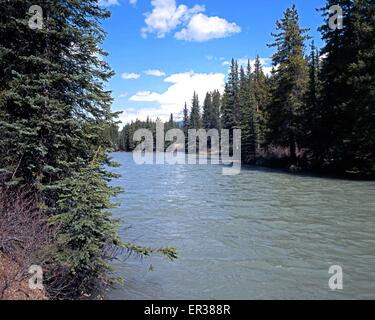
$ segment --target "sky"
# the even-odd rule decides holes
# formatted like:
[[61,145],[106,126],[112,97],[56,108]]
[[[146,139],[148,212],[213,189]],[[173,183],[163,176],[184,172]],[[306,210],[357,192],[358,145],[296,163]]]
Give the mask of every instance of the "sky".
[[295,3],[300,14],[301,26],[311,29],[309,33],[319,47],[323,44],[317,29],[323,22],[321,14],[315,10],[324,6],[325,0],[149,0],[100,0],[100,4],[108,8],[112,13],[111,17],[103,22],[103,26],[108,35],[102,47],[110,54],[106,59],[117,74],[108,82],[108,89],[112,91],[114,111],[123,111],[120,120],[124,124],[136,119],[145,120],[148,116],[154,119],[168,120],[172,112],[177,120],[181,117],[185,101],[190,105],[194,90],[198,93],[201,103],[208,91],[218,90],[223,91],[228,71],[228,63],[232,58],[239,59],[242,64],[249,60],[253,61],[256,55],[260,56],[265,72],[269,72],[271,67],[271,57],[275,49],[266,46],[274,41],[270,33],[275,32],[275,21],[281,19],[286,8]]

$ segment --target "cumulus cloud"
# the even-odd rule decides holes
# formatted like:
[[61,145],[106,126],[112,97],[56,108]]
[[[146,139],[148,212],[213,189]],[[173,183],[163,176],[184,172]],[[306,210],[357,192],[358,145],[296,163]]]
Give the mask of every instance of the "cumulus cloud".
[[124,73],[121,75],[122,79],[127,80],[135,80],[140,78],[141,76],[140,74],[134,73]]
[[109,7],[115,5],[119,5],[119,4],[118,0],[99,0],[99,3],[97,3],[101,6],[105,7]]
[[223,38],[228,37],[236,33],[241,32],[241,28],[235,23],[230,23],[224,19],[217,17],[209,17],[202,13],[200,13],[193,16],[189,22],[186,28],[183,29],[175,34],[175,38],[179,40],[202,42],[207,41],[213,39]]
[[175,0],[152,0],[151,3],[153,7],[153,11],[150,13],[146,13],[146,17],[145,21],[146,25],[141,31],[143,37],[147,37],[148,33],[155,33],[158,38],[164,38],[166,34],[175,29],[179,25],[184,22],[188,21],[191,16],[197,13],[201,12],[206,9],[202,6],[197,5],[192,8],[189,8],[185,5],[181,5],[177,6]]
[[164,92],[162,93],[147,91],[141,91],[132,96],[129,100],[135,102],[155,103],[159,106],[139,109],[126,109],[121,117],[122,122],[126,123],[136,119],[145,120],[148,116],[155,120],[158,116],[162,121],[167,121],[172,113],[173,113],[177,119],[184,106],[185,102],[190,105],[192,97],[194,91],[197,92],[202,103],[205,96],[208,91],[219,90],[223,93],[225,81],[225,75],[221,73],[200,73],[188,72],[184,73],[173,74],[165,79],[163,81],[172,85]]
[[158,70],[151,69],[149,70],[144,71],[145,74],[150,76],[161,77],[166,76],[166,73],[162,71]]
[[182,30],[175,33],[175,38],[179,40],[195,41],[200,42],[227,37],[241,31],[241,29],[236,23],[231,23],[220,17],[210,17],[204,14],[205,10],[205,6],[197,5],[191,8],[182,4],[177,7],[176,0],[152,0],[151,3],[153,7],[152,12],[146,13],[145,27],[140,30],[143,37],[147,37],[148,34],[155,34],[159,38],[164,38],[166,34],[176,29],[177,27],[182,26]]

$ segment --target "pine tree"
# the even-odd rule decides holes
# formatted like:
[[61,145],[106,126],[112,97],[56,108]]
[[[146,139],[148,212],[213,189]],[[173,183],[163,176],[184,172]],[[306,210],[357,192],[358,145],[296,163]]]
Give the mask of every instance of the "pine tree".
[[[54,295],[62,286],[72,295],[93,289],[92,285],[108,278],[108,271],[103,260],[108,249],[117,247],[130,248],[119,242],[115,222],[105,211],[112,207],[109,200],[116,191],[107,184],[113,176],[101,168],[111,164],[106,152],[111,146],[105,133],[108,127],[116,125],[116,114],[111,112],[112,99],[104,84],[114,73],[101,57],[107,55],[100,47],[105,35],[100,22],[111,15],[109,11],[99,6],[97,0],[74,1],[42,0],[43,18],[43,29],[30,29],[28,22],[31,16],[28,11],[36,2],[27,0],[2,1],[0,15],[0,129],[2,136],[0,143],[0,170],[7,178],[7,185],[16,188],[24,185],[40,194],[44,202],[39,205],[45,207],[51,217],[59,220],[54,245],[44,255],[46,260],[40,262],[50,276],[46,284],[48,292]],[[72,224],[71,216],[77,218],[76,224]],[[94,193],[83,195],[84,190]],[[149,253],[147,249],[137,253]]]
[[[345,157],[346,149],[344,141],[350,129],[348,120],[345,115],[345,105],[350,98],[351,92],[347,82],[347,69],[354,54],[352,47],[352,21],[353,1],[347,0],[333,1],[329,0],[323,9],[322,7],[323,15],[326,19],[325,23],[320,29],[322,34],[322,38],[326,43],[321,52],[323,57],[320,77],[322,85],[321,100],[319,107],[317,120],[319,121],[313,133],[313,139],[320,142],[316,146],[312,146],[318,166],[338,167],[342,166],[341,159]],[[332,29],[329,25],[330,13],[329,8],[334,5],[339,5],[343,12],[344,19],[343,28]]]
[[241,66],[240,73],[239,103],[241,112],[241,127],[242,131],[241,135],[242,139],[242,161],[245,163],[251,163],[255,161],[257,144],[256,127],[255,104],[256,106],[255,99],[253,89],[253,82],[250,61],[248,62],[247,73]]
[[352,128],[349,138],[351,142],[349,146],[349,151],[351,158],[345,168],[346,172],[360,174],[364,176],[375,176],[375,87],[375,4],[373,0],[357,0],[353,10],[353,39],[352,43],[355,50],[352,63],[348,66],[348,83],[351,89],[351,95],[348,104],[348,115],[352,120]]
[[302,121],[301,125],[305,134],[301,139],[301,145],[309,149],[310,152],[317,149],[321,141],[313,139],[313,133],[317,131],[318,122],[319,114],[319,101],[321,88],[319,76],[320,74],[320,56],[319,51],[316,47],[313,40],[311,46],[311,51],[308,63],[309,63],[309,80],[308,89],[306,93],[306,102],[304,107],[301,121]]
[[174,122],[174,118],[173,113],[171,113],[170,118],[166,126],[166,129],[165,130],[167,131],[171,129],[175,129],[177,126],[175,120]]
[[192,104],[190,116],[189,127],[191,129],[198,129],[202,128],[202,120],[201,116],[199,100],[198,96],[195,91],[193,96],[192,103]]
[[221,95],[219,91],[217,90],[216,90],[212,92],[212,110],[211,125],[213,129],[221,130]]
[[[326,22],[320,29],[326,44],[322,51],[324,56],[321,73],[322,90],[317,129],[313,133],[314,140],[322,142],[317,146],[313,146],[317,166],[341,173],[366,174],[374,174],[374,148],[373,109],[374,63],[374,1],[343,1],[327,1],[327,5],[323,9]],[[328,10],[332,4],[338,5],[342,8],[344,17],[343,28],[330,29],[328,22],[330,18]]]
[[186,103],[185,103],[183,111],[183,130],[185,138],[185,152],[187,152],[188,148],[188,132],[190,125],[189,111]]
[[239,77],[238,62],[232,59],[231,65],[230,72],[228,76],[228,82],[225,87],[222,110],[222,120],[224,129],[230,129],[239,128],[240,124],[240,108],[238,100],[239,85],[240,85],[239,81]]
[[211,129],[213,124],[212,123],[213,114],[212,95],[209,91],[206,95],[203,106],[203,127],[206,129]]
[[307,63],[304,56],[304,42],[307,38],[306,33],[307,29],[302,29],[299,25],[299,18],[296,7],[294,5],[290,8],[288,8],[284,14],[284,18],[276,23],[278,33],[273,35],[276,41],[269,47],[276,47],[277,51],[273,56],[273,64],[276,68],[274,75],[276,85],[272,93],[272,102],[269,111],[270,115],[268,141],[276,145],[289,148],[290,160],[293,165],[296,161],[297,142],[301,134],[301,129],[299,123],[301,110],[304,104],[304,98],[308,82],[308,72]]
[[256,127],[258,147],[265,145],[266,141],[267,119],[267,108],[269,104],[270,100],[270,92],[267,78],[263,71],[262,64],[259,55],[255,59],[253,79],[253,91],[256,107],[255,105],[257,129]]

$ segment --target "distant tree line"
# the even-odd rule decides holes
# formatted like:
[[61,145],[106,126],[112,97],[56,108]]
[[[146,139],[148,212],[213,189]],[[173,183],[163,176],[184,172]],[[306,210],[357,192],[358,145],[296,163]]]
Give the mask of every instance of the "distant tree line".
[[[244,66],[232,59],[228,78],[223,95],[216,91],[207,93],[201,108],[198,96],[194,93],[190,109],[185,104],[181,126],[186,133],[188,129],[242,129],[242,158],[244,163],[306,169],[320,172],[351,175],[361,177],[373,177],[375,173],[375,6],[373,0],[339,1],[328,0],[322,11],[326,21],[320,29],[325,45],[320,51],[312,41],[309,52],[307,52],[306,44],[309,39],[308,30],[301,27],[296,7],[292,6],[285,11],[283,18],[276,23],[276,33],[272,34],[275,41],[268,46],[276,49],[272,57],[273,67],[271,74],[265,75],[260,58],[256,57],[253,67],[250,61]],[[135,147],[130,136],[138,128],[153,128],[153,123],[149,120],[144,123],[139,121],[126,125],[120,136],[120,149],[130,151]],[[334,5],[338,5],[343,9],[344,17],[343,28],[330,28],[329,23],[329,8]]]

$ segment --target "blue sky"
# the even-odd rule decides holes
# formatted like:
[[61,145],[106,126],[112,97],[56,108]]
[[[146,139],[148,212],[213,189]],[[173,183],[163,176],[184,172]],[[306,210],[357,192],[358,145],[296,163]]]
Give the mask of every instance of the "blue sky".
[[112,12],[112,17],[104,22],[103,26],[108,34],[103,48],[110,54],[107,60],[116,73],[109,83],[109,89],[113,91],[114,102],[112,107],[116,111],[124,111],[121,119],[124,123],[137,118],[145,119],[148,115],[153,118],[159,117],[165,121],[172,111],[178,118],[186,100],[188,104],[195,89],[200,96],[200,100],[204,99],[205,92],[215,89],[222,90],[228,69],[228,62],[232,57],[243,60],[252,59],[258,54],[263,59],[265,70],[269,71],[269,59],[274,51],[265,45],[272,42],[271,32],[275,32],[275,21],[281,18],[284,10],[293,4],[298,7],[302,26],[311,28],[310,34],[318,45],[322,45],[317,29],[322,23],[322,17],[315,9],[324,6],[325,0],[229,0],[101,0]]

